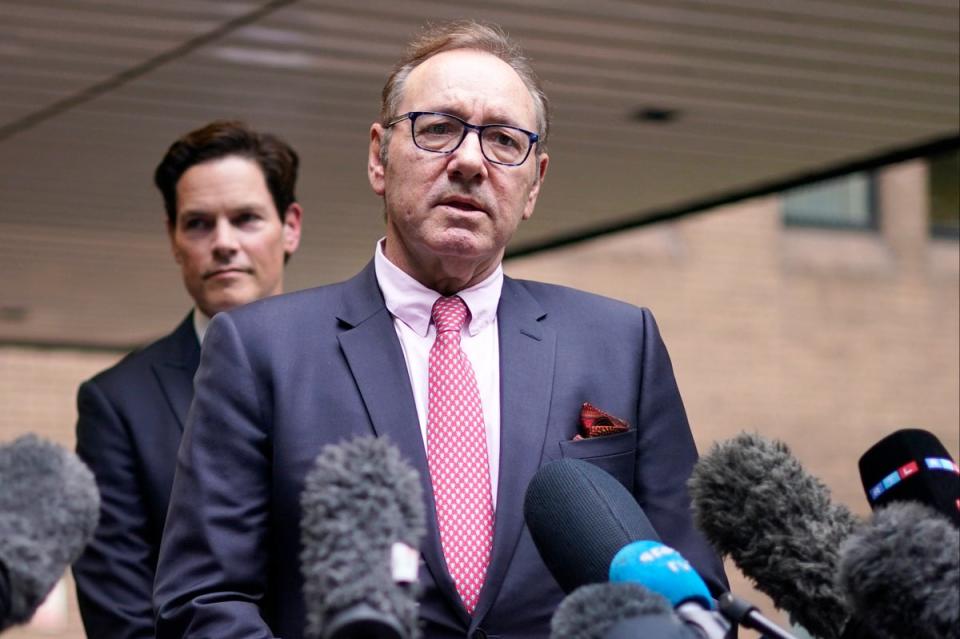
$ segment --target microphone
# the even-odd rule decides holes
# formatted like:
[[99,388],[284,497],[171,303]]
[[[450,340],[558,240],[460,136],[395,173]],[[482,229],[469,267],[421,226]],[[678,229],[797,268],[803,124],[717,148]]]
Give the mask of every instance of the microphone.
[[729,636],[732,623],[756,630],[769,639],[797,639],[762,615],[755,606],[728,593],[722,594],[717,604],[719,614],[712,611],[714,603],[706,584],[685,558],[675,550],[656,542],[642,541],[632,543],[619,552],[610,565],[610,582],[640,584],[667,598],[683,621],[697,630],[698,636],[708,638]]
[[[547,463],[539,469],[528,485],[524,505],[524,517],[534,542],[546,566],[564,591],[584,592],[576,597],[569,595],[568,612],[560,617],[562,624],[575,615],[572,609],[594,622],[603,614],[610,614],[611,606],[604,605],[594,613],[574,607],[595,592],[610,592],[605,589],[586,589],[590,586],[608,586],[612,561],[619,551],[637,540],[659,540],[657,533],[633,497],[620,482],[599,467],[579,459],[567,458]],[[649,602],[654,595],[644,588],[643,601]],[[650,612],[673,612],[671,606],[667,605]],[[658,624],[664,620],[644,619],[643,624]],[[622,592],[639,597],[637,589]],[[662,597],[655,597],[653,601],[666,605]],[[559,632],[553,632],[557,639],[568,636]],[[615,616],[618,621],[628,615]],[[584,639],[594,637],[585,633]]]
[[602,639],[697,639],[696,635],[687,627],[677,620],[661,615],[651,616],[647,615],[628,619],[616,624]]
[[679,617],[703,639],[723,639],[731,633],[731,624],[712,611],[713,601],[706,584],[686,560],[675,550],[655,541],[637,541],[628,545],[618,552],[610,564],[609,575],[611,583],[635,583],[663,596],[667,599]]
[[960,634],[960,530],[945,517],[927,506],[913,502],[895,502],[878,510],[867,525],[850,536],[841,547],[838,581],[846,592],[863,636],[881,639],[908,637],[915,639],[957,639]]
[[528,485],[524,505],[524,517],[534,542],[546,566],[564,591],[568,594],[581,585],[608,582],[610,562],[620,549],[636,540],[659,540],[657,533],[631,494],[611,475],[598,467],[582,460],[567,458],[547,463],[539,469]]
[[859,521],[845,507],[831,503],[829,490],[822,482],[807,473],[782,442],[769,441],[755,434],[742,433],[733,439],[715,444],[695,465],[689,484],[695,521],[700,529],[722,554],[731,556],[737,565],[782,610],[820,639],[838,639],[850,615],[850,609],[843,593],[835,583],[840,544],[856,530]]
[[323,447],[306,479],[301,499],[301,567],[307,611],[307,634],[322,639],[415,639],[420,637],[417,619],[417,574],[419,563],[419,544],[425,533],[425,513],[419,475],[401,456],[398,450],[383,438],[366,437]]
[[728,592],[721,595],[717,602],[717,606],[723,616],[728,620],[734,623],[760,632],[762,637],[769,639],[797,639],[764,616],[753,604],[739,598]]
[[[667,597],[673,604],[680,605],[689,598],[675,594],[693,592],[700,598],[702,609],[689,605],[678,611],[685,622],[697,626],[729,629],[729,623],[709,612],[712,602],[708,588],[702,579],[679,553],[660,544],[658,536],[633,496],[613,477],[595,465],[576,459],[563,459],[545,464],[530,481],[525,498],[524,516],[534,542],[549,571],[567,593],[587,584],[600,584],[617,579],[626,582],[634,582]],[[645,543],[667,550],[689,571],[688,581],[676,584],[677,575],[662,576],[659,582],[645,580],[630,574],[625,564],[614,570],[618,554],[623,560]],[[722,636],[723,631],[713,630],[714,634],[701,636]],[[700,619],[703,608],[709,619]],[[780,631],[785,638],[794,639],[788,634]]]
[[960,526],[960,469],[935,435],[920,429],[903,429],[889,435],[872,446],[859,460],[859,471],[868,502],[873,510],[896,501],[912,501],[926,504],[949,518],[955,525]]
[[93,535],[99,519],[100,497],[93,474],[75,454],[57,445],[30,434],[0,447],[0,631],[28,621],[67,568],[80,554]]
[[621,636],[633,639],[641,637],[655,637],[659,639],[695,639],[674,614],[669,602],[661,596],[637,584],[625,583],[592,583],[577,588],[561,602],[551,621],[551,639],[608,639],[613,636]]

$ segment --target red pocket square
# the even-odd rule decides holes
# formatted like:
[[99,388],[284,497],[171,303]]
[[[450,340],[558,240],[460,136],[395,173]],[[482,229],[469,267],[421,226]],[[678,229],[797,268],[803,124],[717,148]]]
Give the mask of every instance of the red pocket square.
[[629,425],[626,421],[597,408],[588,402],[584,402],[580,413],[579,434],[575,435],[574,440],[587,439],[625,432],[629,431]]

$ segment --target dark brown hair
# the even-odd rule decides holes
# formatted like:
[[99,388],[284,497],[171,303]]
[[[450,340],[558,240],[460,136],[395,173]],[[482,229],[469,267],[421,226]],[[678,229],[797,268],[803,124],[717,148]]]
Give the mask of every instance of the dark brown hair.
[[255,161],[264,174],[265,180],[280,218],[284,219],[288,207],[296,201],[295,188],[300,159],[294,149],[280,139],[270,134],[257,132],[241,121],[217,120],[186,134],[172,144],[155,170],[154,183],[162,194],[168,220],[171,225],[176,223],[176,187],[179,180],[188,169],[197,164],[230,156],[239,156]]

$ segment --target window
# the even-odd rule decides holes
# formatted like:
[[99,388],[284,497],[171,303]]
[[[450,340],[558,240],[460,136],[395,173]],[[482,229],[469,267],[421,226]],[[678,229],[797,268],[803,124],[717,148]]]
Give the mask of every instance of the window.
[[788,190],[783,193],[783,208],[784,220],[787,225],[861,229],[871,229],[876,227],[876,200],[873,176],[868,172],[857,172]]
[[947,237],[960,237],[960,149],[933,155],[928,158],[928,185],[930,214],[930,230],[932,235]]

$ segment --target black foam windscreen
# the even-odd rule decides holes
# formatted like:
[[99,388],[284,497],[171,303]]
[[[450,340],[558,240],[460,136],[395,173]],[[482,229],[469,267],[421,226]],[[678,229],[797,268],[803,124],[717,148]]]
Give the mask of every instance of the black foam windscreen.
[[689,484],[695,523],[721,554],[730,556],[745,575],[755,581],[758,589],[769,595],[775,606],[789,613],[794,620],[820,639],[839,639],[842,628],[849,618],[849,607],[841,590],[834,582],[839,555],[839,545],[860,525],[857,519],[847,508],[832,502],[827,486],[806,471],[784,442],[766,439],[755,433],[742,433],[732,439],[716,443],[695,465]]
[[921,429],[902,429],[889,435],[871,447],[859,460],[860,475],[868,501],[874,510],[896,501],[911,501],[925,504],[945,515],[960,527],[960,470],[943,445],[933,434]]
[[678,620],[662,615],[644,615],[619,622],[603,635],[603,639],[701,639],[701,636]]
[[960,639],[960,531],[944,517],[926,505],[914,502],[896,502],[877,510],[868,525],[851,535],[842,545],[837,579],[850,602],[855,622],[843,638],[893,639],[903,637],[914,639]]
[[420,636],[417,605],[418,586],[394,573],[397,546],[409,558],[413,552],[412,576],[415,580],[419,544],[425,532],[425,518],[422,490],[418,473],[385,438],[359,437],[324,447],[306,476],[301,501],[301,567],[307,624],[305,636],[327,639],[415,639]]
[[80,554],[93,535],[99,519],[100,497],[93,473],[75,454],[51,442],[30,434],[0,447],[0,630],[28,621],[67,568]]
[[542,559],[563,590],[568,593],[583,584],[607,582],[611,560],[620,549],[632,542],[642,540],[659,540],[657,533],[632,495],[611,475],[594,465],[578,459],[562,459],[542,466],[530,482],[525,496],[524,517]]
[[632,619],[643,618],[645,624],[664,621],[672,627],[683,628],[669,602],[663,597],[638,584],[628,583],[606,583],[588,584],[576,589],[563,600],[551,619],[551,639],[605,639],[611,629],[621,621]]

